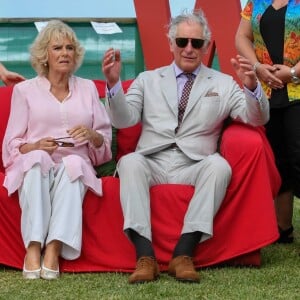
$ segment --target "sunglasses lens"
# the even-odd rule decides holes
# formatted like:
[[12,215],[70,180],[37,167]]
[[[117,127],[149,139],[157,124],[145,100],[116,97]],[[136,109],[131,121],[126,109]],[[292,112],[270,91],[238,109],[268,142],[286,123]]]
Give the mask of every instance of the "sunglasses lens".
[[61,147],[74,147],[74,143],[64,142],[63,141]]
[[204,44],[204,40],[202,39],[197,39],[181,38],[177,38],[175,39],[176,45],[180,48],[185,48],[188,44],[189,40],[191,40],[192,47],[196,49],[198,49],[202,48]]
[[60,141],[56,141],[56,144],[60,147],[74,147],[74,143]]
[[176,45],[181,48],[183,48],[187,46],[188,42],[188,38],[176,38],[175,41],[176,41]]
[[202,48],[203,44],[204,44],[204,40],[202,39],[191,39],[191,41],[193,48],[198,49]]

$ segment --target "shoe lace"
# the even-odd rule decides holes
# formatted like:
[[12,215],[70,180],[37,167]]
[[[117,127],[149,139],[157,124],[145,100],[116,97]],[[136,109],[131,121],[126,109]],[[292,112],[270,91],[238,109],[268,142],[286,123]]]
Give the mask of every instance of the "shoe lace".
[[183,256],[182,259],[182,263],[189,267],[194,268],[194,265],[191,257],[187,256]]
[[142,269],[148,266],[152,266],[153,264],[153,262],[154,258],[150,257],[141,257],[138,261],[137,265],[136,270]]

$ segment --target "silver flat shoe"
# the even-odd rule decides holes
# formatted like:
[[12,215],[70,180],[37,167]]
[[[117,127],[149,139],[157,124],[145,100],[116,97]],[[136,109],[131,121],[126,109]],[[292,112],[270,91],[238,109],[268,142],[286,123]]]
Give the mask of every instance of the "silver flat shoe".
[[25,266],[25,262],[24,260],[23,270],[22,274],[24,279],[39,279],[41,275],[41,268],[34,270],[26,270]]
[[40,272],[40,277],[46,280],[51,280],[58,279],[60,275],[59,269],[55,270],[50,269],[44,266],[44,264],[42,264],[41,273]]

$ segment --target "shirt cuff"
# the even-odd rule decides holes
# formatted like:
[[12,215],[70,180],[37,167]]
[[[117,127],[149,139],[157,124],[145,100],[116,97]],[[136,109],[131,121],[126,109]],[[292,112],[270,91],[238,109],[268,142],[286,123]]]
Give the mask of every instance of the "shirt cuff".
[[117,94],[122,87],[121,80],[120,80],[110,89],[109,90],[106,84],[106,92],[107,98],[111,99],[112,98]]
[[255,90],[253,91],[249,90],[248,88],[244,86],[244,89],[245,93],[249,93],[247,94],[253,96],[258,100],[262,98],[262,88],[260,83],[258,80],[257,85],[257,86]]

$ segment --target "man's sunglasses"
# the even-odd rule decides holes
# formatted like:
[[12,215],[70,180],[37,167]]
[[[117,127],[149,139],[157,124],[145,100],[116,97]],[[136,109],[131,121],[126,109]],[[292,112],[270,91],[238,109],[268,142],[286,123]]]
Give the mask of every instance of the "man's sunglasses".
[[175,38],[176,45],[180,48],[185,48],[188,44],[189,41],[191,41],[192,47],[196,49],[199,49],[203,47],[205,40],[201,39],[189,38],[184,38],[178,37],[180,38]]

